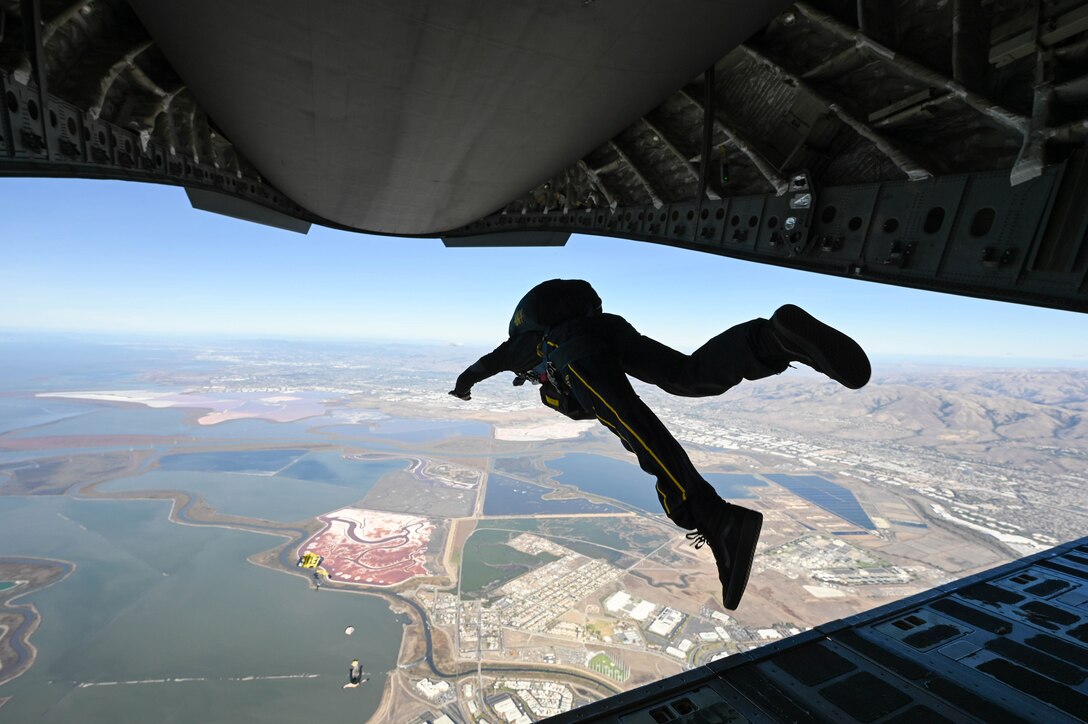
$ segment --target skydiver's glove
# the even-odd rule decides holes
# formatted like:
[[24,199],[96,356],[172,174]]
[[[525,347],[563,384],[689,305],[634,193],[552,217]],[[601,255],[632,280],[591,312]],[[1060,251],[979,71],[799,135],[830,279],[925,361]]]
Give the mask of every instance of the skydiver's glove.
[[525,384],[527,378],[521,375],[516,375],[512,382],[513,386],[519,387]]
[[452,396],[456,397],[462,400],[467,401],[471,399],[471,394],[470,390],[459,390],[455,389],[449,391],[448,394]]

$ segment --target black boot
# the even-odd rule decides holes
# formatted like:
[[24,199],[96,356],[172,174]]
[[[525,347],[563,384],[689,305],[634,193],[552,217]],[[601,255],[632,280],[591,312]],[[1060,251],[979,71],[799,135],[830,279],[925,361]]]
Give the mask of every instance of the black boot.
[[729,610],[735,610],[738,606],[747,584],[763,519],[762,513],[718,500],[700,505],[695,511],[697,530],[687,534],[687,538],[691,540],[696,549],[708,544],[714,556],[723,590],[723,606]]
[[851,389],[859,389],[868,383],[871,375],[871,365],[864,351],[853,339],[816,319],[796,305],[784,305],[776,311],[764,329],[763,347],[777,348],[787,361],[796,361],[809,366]]

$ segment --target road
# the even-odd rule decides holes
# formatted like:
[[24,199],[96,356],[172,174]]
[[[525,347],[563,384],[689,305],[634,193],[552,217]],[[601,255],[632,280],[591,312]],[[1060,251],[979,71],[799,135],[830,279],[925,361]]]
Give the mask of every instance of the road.
[[[482,666],[482,672],[491,674],[506,673],[518,673],[558,675],[568,679],[575,679],[599,691],[604,690],[607,695],[619,694],[621,690],[613,687],[597,679],[563,669],[553,668],[493,664]],[[456,679],[474,672],[476,665],[469,664],[462,670],[449,673],[438,668],[433,657],[433,646],[430,622],[424,608],[417,602],[394,593],[388,594],[412,607],[423,621],[425,634],[426,648],[425,658],[430,669],[435,676],[448,679]]]

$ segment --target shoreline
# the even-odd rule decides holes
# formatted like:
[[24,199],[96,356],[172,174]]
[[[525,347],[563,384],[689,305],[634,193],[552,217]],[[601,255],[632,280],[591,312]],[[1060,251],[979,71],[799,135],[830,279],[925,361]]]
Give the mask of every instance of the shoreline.
[[[234,420],[259,419],[276,423],[291,423],[328,414],[324,407],[319,412],[315,403],[310,403],[303,397],[281,393],[236,393],[236,398],[229,395],[217,396],[211,393],[173,392],[155,392],[148,390],[103,390],[99,391],[48,392],[36,393],[35,397],[94,402],[116,403],[137,405],[151,409],[177,409],[190,411],[194,414],[205,411],[197,417],[196,423],[204,427]],[[286,403],[297,402],[302,409],[289,410]],[[241,409],[253,404],[270,409]],[[279,403],[281,407],[272,407],[272,403]]]
[[[289,565],[284,556],[293,557],[296,549],[320,528],[320,519],[305,520],[305,527],[297,527],[293,524],[260,523],[236,516],[225,516],[208,507],[201,496],[181,491],[141,491],[135,495],[128,493],[100,493],[95,488],[101,483],[90,483],[79,489],[78,494],[88,500],[170,500],[169,522],[182,525],[218,527],[281,537],[284,542],[248,557],[247,562],[260,567],[297,577],[306,586],[310,585],[308,577],[298,573],[293,561]],[[387,587],[343,583],[331,581],[322,586],[323,591],[382,598],[393,614],[408,617],[409,622],[404,623],[396,668],[386,673],[382,696],[374,713],[368,721],[375,721],[379,712],[387,711],[395,701],[395,682],[406,664],[426,667],[432,677],[454,681],[477,670],[478,662],[440,661],[452,666],[451,671],[444,670],[437,659],[444,659],[432,640],[432,624],[423,606],[396,590],[409,582]],[[578,672],[561,667],[553,669],[495,662],[482,662],[484,673],[518,673],[548,677],[573,675],[583,683],[612,694],[621,692],[611,682],[600,680],[584,672]],[[411,662],[400,662],[400,654],[407,640],[409,626],[422,628],[425,652],[422,658]],[[194,507],[199,517],[192,517]]]
[[[43,619],[41,613],[33,603],[16,603],[20,598],[38,592],[67,579],[78,568],[74,562],[57,559],[22,556],[0,557],[0,572],[7,567],[29,567],[32,575],[36,573],[46,573],[41,581],[21,580],[27,586],[18,585],[0,592],[0,617],[11,617],[17,620],[4,624],[4,630],[0,637],[0,685],[10,682],[28,671],[37,660],[37,649],[31,640]],[[3,665],[4,654],[8,651],[13,652],[11,665]],[[8,699],[0,699],[0,706]]]
[[[246,563],[298,578],[308,587],[310,583],[307,576],[298,574],[296,566],[286,564],[283,556],[296,549],[321,527],[319,519],[305,521],[306,527],[295,527],[291,524],[277,524],[267,521],[265,526],[253,519],[223,515],[208,506],[202,496],[176,490],[140,491],[135,494],[117,492],[104,494],[96,489],[101,483],[95,482],[78,489],[76,497],[88,500],[130,500],[171,501],[167,519],[174,524],[196,527],[215,527],[274,536],[284,539],[281,543],[247,557]],[[335,592],[369,596],[382,599],[395,615],[409,615],[406,610],[412,607],[404,605],[392,591],[387,592],[327,584],[322,588]],[[385,672],[382,695],[374,714],[368,721],[375,721],[374,716],[391,706],[393,695],[392,683],[398,668]],[[195,507],[198,518],[191,515]],[[406,638],[402,633],[401,646]],[[397,666],[401,665],[398,652]]]
[[[110,481],[101,479],[74,484],[61,494],[79,500],[170,500],[166,518],[170,523],[189,526],[205,526],[275,536],[281,540],[246,558],[248,563],[298,577],[305,587],[311,585],[308,576],[301,575],[294,565],[298,548],[323,527],[320,518],[281,522],[220,513],[200,493],[169,489],[115,492],[100,491],[100,487]],[[366,584],[329,582],[321,587],[327,590],[381,598],[402,623],[400,646],[392,669],[386,672],[379,701],[369,721],[379,721],[398,705],[398,691],[404,688],[405,676],[425,676],[453,681],[478,670],[480,662],[459,661],[438,638],[432,641],[432,622],[427,611],[412,598],[411,587],[417,577],[389,586],[371,586]],[[483,671],[498,675],[516,673],[547,678],[574,676],[580,685],[606,695],[618,691],[612,684],[581,672],[494,662],[482,662]],[[419,445],[397,445],[392,450],[358,453],[358,458],[403,460],[406,473],[421,480],[430,456],[417,449]],[[118,407],[159,407],[134,399],[84,399]],[[458,567],[449,565],[454,554],[448,546],[436,563],[445,571],[438,576],[447,579]],[[26,654],[19,659],[18,674],[26,673],[36,662],[37,650],[28,645]],[[195,405],[184,410],[190,423],[202,424],[199,418],[213,408]],[[41,620],[40,613],[33,606],[33,627],[19,626],[27,642]],[[409,643],[424,655],[412,661],[402,660],[401,654]],[[141,443],[159,443],[177,436],[147,436]],[[545,435],[543,439],[567,439],[581,435],[579,431],[575,434]],[[210,441],[210,447],[227,449],[235,446],[225,441]],[[305,446],[310,450],[336,447],[332,443]],[[67,573],[47,585],[65,580],[75,569],[73,563]],[[19,596],[42,590],[44,586],[31,589],[22,589]],[[279,448],[283,446],[270,441],[258,447]],[[43,395],[79,400],[68,395]],[[46,448],[62,441],[49,439]],[[5,672],[0,673],[0,683],[8,680]],[[451,521],[449,537],[458,526]],[[0,698],[0,706],[9,698]],[[148,469],[158,467],[154,462]]]

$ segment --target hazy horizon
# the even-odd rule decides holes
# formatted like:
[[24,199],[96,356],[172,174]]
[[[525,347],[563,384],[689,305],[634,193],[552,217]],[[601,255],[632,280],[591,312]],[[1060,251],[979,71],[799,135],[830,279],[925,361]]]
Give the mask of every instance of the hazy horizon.
[[[131,332],[104,330],[35,330],[0,326],[0,343],[8,336],[22,340],[65,341],[75,344],[84,344],[124,346],[183,347],[202,345],[240,346],[253,345],[296,345],[309,344],[350,349],[382,346],[453,350],[465,349],[467,363],[472,361],[467,357],[491,350],[492,345],[474,342],[458,343],[435,339],[359,337],[327,337],[323,336],[208,333]],[[1046,367],[1065,369],[1088,369],[1088,357],[1042,357],[1007,355],[1002,356],[872,353],[870,357],[879,369],[901,365],[916,367],[966,367],[1007,368]]]
[[63,179],[0,179],[0,210],[5,220],[0,277],[6,300],[0,307],[0,329],[8,331],[259,338],[398,341],[491,346],[503,340],[513,306],[528,289],[546,278],[582,278],[591,282],[603,298],[605,311],[621,314],[642,332],[680,350],[691,350],[726,328],[755,317],[768,317],[781,303],[796,303],[856,338],[872,356],[1088,361],[1088,315],[840,278],[625,239],[574,235],[565,247],[446,249],[438,239],[390,238],[314,227],[304,236],[191,209],[181,188],[136,183]]

